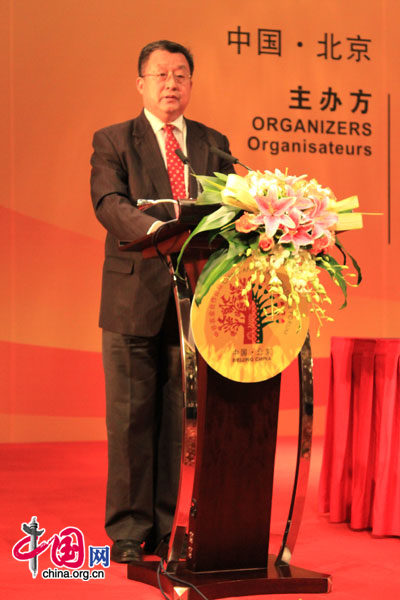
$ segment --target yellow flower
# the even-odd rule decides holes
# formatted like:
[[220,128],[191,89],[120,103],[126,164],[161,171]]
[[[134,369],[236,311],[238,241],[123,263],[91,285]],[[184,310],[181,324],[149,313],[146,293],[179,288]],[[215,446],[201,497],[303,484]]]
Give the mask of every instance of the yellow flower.
[[229,174],[227,180],[225,188],[221,192],[222,200],[224,204],[235,206],[252,213],[258,213],[259,209],[257,203],[251,194],[249,188],[247,181],[242,177],[235,174]]

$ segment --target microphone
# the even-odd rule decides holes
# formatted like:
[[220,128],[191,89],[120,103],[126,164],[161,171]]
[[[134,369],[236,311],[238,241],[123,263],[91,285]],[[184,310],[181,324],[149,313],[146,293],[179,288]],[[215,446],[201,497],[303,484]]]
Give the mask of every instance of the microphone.
[[176,154],[179,158],[186,166],[186,163],[189,167],[190,170],[191,168],[188,158],[185,155],[180,148],[178,148],[174,150]]
[[214,146],[210,146],[210,151],[220,157],[228,161],[232,164],[238,164],[242,166],[249,171],[253,171],[253,169],[252,169],[241,162],[240,163],[239,159],[230,154],[229,154]]
[[190,173],[196,178],[197,188],[197,195],[199,196],[202,192],[203,191],[202,187],[197,178],[196,174],[193,169],[188,158],[185,155],[180,148],[174,149],[176,154],[183,164],[188,166]]

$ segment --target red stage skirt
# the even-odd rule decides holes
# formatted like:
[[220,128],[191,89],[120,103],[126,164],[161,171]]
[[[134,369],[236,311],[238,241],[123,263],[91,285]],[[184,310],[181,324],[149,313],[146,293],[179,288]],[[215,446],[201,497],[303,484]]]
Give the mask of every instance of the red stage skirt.
[[400,536],[400,339],[374,339],[332,338],[330,388],[325,442],[319,494],[319,505],[322,512],[329,513],[330,522],[349,522],[353,529],[371,528],[374,535],[381,536],[387,535]]

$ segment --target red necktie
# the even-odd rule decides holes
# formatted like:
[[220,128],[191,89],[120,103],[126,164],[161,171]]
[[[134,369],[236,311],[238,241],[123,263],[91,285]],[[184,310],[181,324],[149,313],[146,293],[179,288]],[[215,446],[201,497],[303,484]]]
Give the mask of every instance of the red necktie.
[[184,172],[184,166],[182,162],[175,153],[176,149],[180,148],[179,144],[173,133],[174,125],[167,124],[163,127],[166,134],[166,152],[167,168],[172,191],[173,199],[181,199],[186,198],[186,190]]

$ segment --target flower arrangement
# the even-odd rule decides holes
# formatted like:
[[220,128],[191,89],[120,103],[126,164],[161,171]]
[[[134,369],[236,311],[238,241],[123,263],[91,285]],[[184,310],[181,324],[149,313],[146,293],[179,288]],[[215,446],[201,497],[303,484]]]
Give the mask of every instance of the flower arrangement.
[[[300,306],[301,299],[307,299],[311,312],[316,315],[320,324],[324,320],[332,320],[326,313],[324,304],[332,302],[319,278],[320,270],[325,269],[344,294],[343,308],[347,302],[347,285],[351,283],[350,277],[357,278],[355,285],[361,282],[361,272],[356,260],[347,253],[338,239],[338,232],[362,227],[362,215],[352,211],[359,206],[356,195],[338,202],[331,190],[323,187],[314,179],[308,180],[306,175],[292,176],[277,169],[273,172],[250,171],[244,177],[234,174],[227,175],[215,173],[215,177],[198,176],[204,190],[197,202],[201,204],[216,204],[216,210],[202,219],[189,237],[181,251],[181,256],[186,246],[194,236],[202,232],[209,232],[210,241],[219,235],[225,240],[225,245],[211,255],[198,280],[194,301],[199,305],[213,284],[236,265],[232,275],[236,286],[241,285],[239,264],[248,258],[252,275],[241,291],[245,301],[252,287],[256,282],[267,283],[270,291],[281,300],[275,310],[284,312],[289,305],[300,324],[303,316]],[[341,265],[332,255],[332,251],[336,247],[344,258]],[[358,274],[348,274],[347,256]],[[288,285],[284,285],[283,279],[288,280]]]

